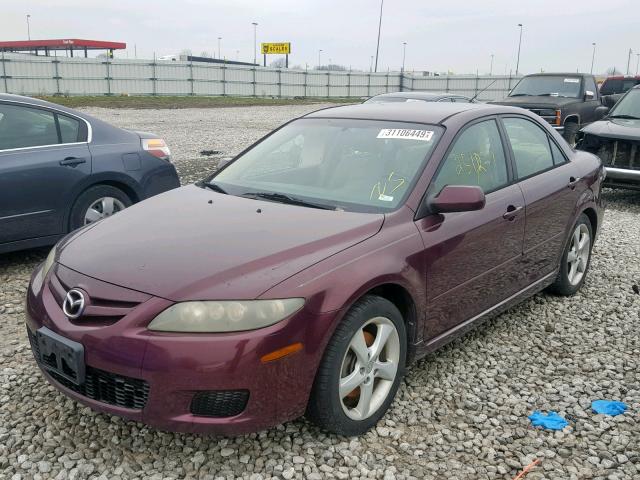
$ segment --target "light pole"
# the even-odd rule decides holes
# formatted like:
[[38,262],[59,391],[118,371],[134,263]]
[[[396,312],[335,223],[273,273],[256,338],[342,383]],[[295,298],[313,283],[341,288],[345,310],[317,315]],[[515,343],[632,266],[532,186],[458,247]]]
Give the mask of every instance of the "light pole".
[[252,22],[252,24],[254,27],[254,59],[253,63],[256,64],[257,64],[257,39],[256,41],[257,29],[258,23],[254,22]]
[[596,43],[592,43],[593,48],[592,57],[591,68],[590,73],[593,74],[594,62],[595,57]]
[[221,41],[222,37],[217,37],[218,43],[218,59],[221,59]]
[[523,24],[517,24],[520,28],[519,42],[517,58],[516,72],[516,76],[518,76],[519,72],[519,65],[521,48],[522,36],[523,28]]
[[629,49],[628,58],[627,69],[626,74],[629,75],[630,71],[630,62],[632,53],[633,53],[631,48]]
[[318,69],[320,69],[321,63],[321,53],[324,51],[321,49],[319,49],[318,54]]
[[379,23],[376,52],[375,59],[375,67],[374,71],[377,72],[378,61],[379,47],[380,43],[381,25],[382,20],[383,4],[384,0],[381,0],[380,10]]
[[403,42],[403,55],[402,64],[401,73],[404,73],[405,67],[406,52],[406,48],[407,42]]
[[29,20],[31,16],[32,15],[28,14],[26,16],[27,29],[28,33],[28,40],[31,40],[30,35],[30,22]]
[[490,55],[491,59],[490,67],[490,71],[489,75],[491,76],[492,75],[493,67],[494,58],[494,54],[492,54]]

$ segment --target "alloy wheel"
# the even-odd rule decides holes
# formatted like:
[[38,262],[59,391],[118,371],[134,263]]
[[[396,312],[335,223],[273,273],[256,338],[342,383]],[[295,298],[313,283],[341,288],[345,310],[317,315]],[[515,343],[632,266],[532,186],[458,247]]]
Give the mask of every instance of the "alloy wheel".
[[392,321],[384,317],[375,317],[365,323],[353,336],[343,358],[339,383],[339,395],[343,410],[348,417],[354,420],[363,420],[374,414],[386,400],[391,390],[398,371],[398,367],[400,359],[400,342],[398,332]]
[[576,285],[581,281],[585,274],[589,258],[591,242],[589,230],[585,223],[578,224],[573,233],[569,251],[567,255],[567,273],[568,279],[571,285]]
[[101,197],[92,203],[87,210],[84,217],[84,226],[110,216],[126,208],[123,202],[116,198],[112,197]]

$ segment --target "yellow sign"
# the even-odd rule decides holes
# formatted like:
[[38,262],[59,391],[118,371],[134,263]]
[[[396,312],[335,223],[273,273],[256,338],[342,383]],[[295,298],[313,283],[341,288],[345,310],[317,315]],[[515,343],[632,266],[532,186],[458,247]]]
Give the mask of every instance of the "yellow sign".
[[291,54],[291,45],[288,41],[283,43],[261,43],[261,54]]

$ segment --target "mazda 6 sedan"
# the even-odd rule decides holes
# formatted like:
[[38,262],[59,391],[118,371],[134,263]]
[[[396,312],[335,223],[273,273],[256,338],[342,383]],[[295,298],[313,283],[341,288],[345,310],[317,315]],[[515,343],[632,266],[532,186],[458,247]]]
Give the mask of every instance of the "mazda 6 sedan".
[[169,430],[233,435],[272,426],[304,415],[328,431],[344,435],[360,435],[379,421],[393,400],[407,365],[491,316],[546,288],[566,296],[577,292],[585,281],[592,249],[602,219],[601,183],[605,173],[597,156],[572,150],[550,126],[523,109],[475,104],[365,104],[324,109],[289,122],[254,144],[201,183],[169,191],[63,238],[33,275],[27,294],[26,322],[33,353],[47,380],[66,395],[92,408]]
[[176,170],[170,161],[170,152],[164,140],[152,134],[121,129],[83,113],[41,100],[17,95],[0,94],[0,253],[16,250],[54,244],[70,231],[117,213],[132,204],[180,185]]

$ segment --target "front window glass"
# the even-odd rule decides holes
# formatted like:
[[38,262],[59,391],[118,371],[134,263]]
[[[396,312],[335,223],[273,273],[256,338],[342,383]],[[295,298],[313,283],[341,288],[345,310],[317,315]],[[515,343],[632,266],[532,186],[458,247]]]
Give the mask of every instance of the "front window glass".
[[433,184],[433,191],[439,193],[445,185],[456,185],[479,186],[486,193],[494,191],[507,184],[507,170],[505,156],[499,132],[495,120],[488,120],[473,125],[466,129],[458,138],[439,170]]
[[629,92],[614,106],[609,114],[609,117],[619,117],[623,116],[628,117],[640,118],[640,89],[634,89]]
[[509,96],[551,96],[576,98],[580,97],[581,81],[580,77],[564,76],[534,76],[525,77],[518,83]]
[[[248,197],[267,194],[278,194],[315,203],[326,207],[357,211],[382,212],[397,208],[408,194],[443,131],[441,126],[382,121],[335,119],[299,119],[280,129],[235,160],[212,179],[212,183],[221,187],[228,193]],[[278,197],[270,195],[271,200],[278,201]]]

